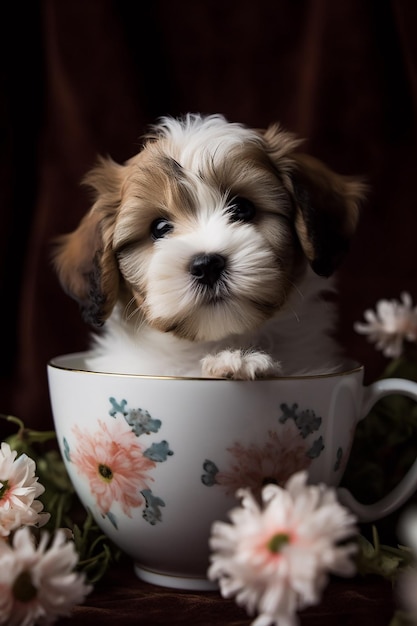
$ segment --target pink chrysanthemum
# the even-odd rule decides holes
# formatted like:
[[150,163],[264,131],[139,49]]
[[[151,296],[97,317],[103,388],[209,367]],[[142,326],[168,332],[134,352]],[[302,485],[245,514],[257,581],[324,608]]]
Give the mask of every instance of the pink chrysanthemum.
[[283,486],[294,473],[308,468],[312,461],[307,455],[307,442],[301,437],[297,427],[291,422],[287,422],[279,431],[272,431],[268,433],[269,439],[261,447],[254,444],[244,446],[238,442],[229,448],[232,460],[230,467],[227,471],[221,471],[216,474],[216,482],[224,487],[228,495],[234,495],[238,489],[243,487],[251,490],[258,497],[264,485],[270,482]]
[[334,490],[323,485],[307,486],[307,472],[298,472],[287,483],[285,489],[275,485],[267,485],[262,492],[263,508],[248,490],[241,490],[238,494],[242,500],[241,506],[230,512],[231,524],[218,522],[213,525],[210,545],[213,552],[208,574],[210,579],[219,581],[221,593],[225,597],[235,597],[237,603],[245,607],[250,614],[259,613],[252,626],[294,626],[297,622],[296,611],[321,601],[321,593],[327,582],[329,573],[351,577],[356,571],[351,557],[356,547],[355,543],[340,544],[357,532],[353,515],[338,503]]
[[118,502],[126,515],[131,516],[131,509],[143,505],[144,499],[140,492],[145,489],[149,489],[149,481],[153,479],[148,476],[149,471],[155,467],[155,462],[143,455],[144,451],[136,435],[126,426],[117,420],[112,420],[109,424],[99,420],[99,429],[91,433],[76,426],[72,430],[76,438],[76,445],[71,452],[71,461],[76,465],[79,472],[87,476],[92,493],[96,499],[99,508],[103,514],[107,514],[114,502]]
[[37,547],[29,529],[25,527],[16,531],[11,544],[4,541],[0,542],[0,625],[15,626],[32,626],[39,623],[52,624],[60,617],[69,615],[75,604],[81,603],[92,588],[84,583],[84,575],[73,571],[79,559],[73,543],[66,540],[64,531],[58,529],[49,545],[49,534],[43,533]]
[[0,449],[0,537],[7,537],[11,531],[23,525],[36,525],[41,526],[47,522],[50,514],[42,513],[43,503],[35,499],[44,492],[44,487],[38,482],[38,478],[35,474],[36,466],[34,461],[25,454],[18,456],[16,451],[12,450],[6,442],[2,442]]

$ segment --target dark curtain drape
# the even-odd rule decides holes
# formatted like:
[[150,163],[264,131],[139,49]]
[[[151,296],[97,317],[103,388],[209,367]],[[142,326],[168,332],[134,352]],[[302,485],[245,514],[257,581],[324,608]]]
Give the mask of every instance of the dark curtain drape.
[[4,7],[1,23],[2,104],[0,274],[2,320],[1,411],[19,415],[28,425],[42,427],[51,422],[45,368],[48,358],[87,347],[88,329],[80,319],[76,304],[62,292],[50,264],[51,243],[56,235],[72,230],[90,204],[88,195],[80,182],[100,152],[123,162],[138,149],[140,136],[159,115],[189,112],[223,113],[230,119],[261,127],[275,120],[307,140],[305,148],[342,173],[363,175],[371,186],[359,229],[349,257],[338,274],[341,304],[339,334],[350,355],[366,363],[368,380],[379,374],[384,359],[352,327],[380,297],[396,298],[406,289],[417,299],[416,275],[417,139],[416,132],[417,92],[417,4],[412,0],[232,0],[131,2],[114,0],[46,0]]
[[[350,356],[366,364],[368,382],[380,374],[386,360],[352,327],[379,298],[397,298],[406,290],[417,300],[417,130],[417,2],[411,0],[151,0],[147,2],[124,0],[34,0],[26,3],[3,3],[0,20],[0,132],[0,305],[1,309],[0,412],[19,416],[30,428],[52,427],[45,366],[50,357],[87,348],[89,330],[81,320],[76,304],[63,293],[50,263],[53,238],[75,228],[91,201],[81,182],[99,153],[123,162],[138,150],[141,135],[159,115],[191,112],[222,113],[231,120],[262,128],[275,120],[305,139],[305,148],[341,173],[364,176],[370,188],[350,254],[339,273],[340,321],[337,334]],[[245,624],[251,621],[231,602],[222,602],[218,596],[159,592],[136,581],[124,570],[111,575],[112,595],[105,589],[76,611],[76,624],[113,623],[114,614],[124,618],[123,624],[214,624]],[[323,606],[304,615],[302,624],[388,624],[393,604],[387,586],[363,581],[353,589],[339,582],[329,590]],[[165,602],[170,618],[159,609]]]

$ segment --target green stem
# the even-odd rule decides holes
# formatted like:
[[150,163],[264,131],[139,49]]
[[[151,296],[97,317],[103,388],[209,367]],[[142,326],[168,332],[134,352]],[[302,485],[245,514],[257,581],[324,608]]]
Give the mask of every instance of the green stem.
[[[62,522],[64,506],[65,495],[59,495],[61,496],[57,496],[56,501],[57,499],[57,504],[55,512],[55,529],[57,529],[61,527],[62,526]],[[51,508],[52,510],[52,505]]]
[[103,533],[96,538],[92,544],[89,549],[89,554],[94,553],[94,551],[98,545],[104,541],[106,541],[106,537]]
[[19,427],[19,432],[23,431],[25,429],[23,421],[16,417],[11,415],[0,414],[0,418],[13,423],[17,424]]
[[372,533],[374,545],[375,550],[378,555],[380,551],[380,545],[378,532],[376,526],[372,526]]
[[43,443],[50,440],[56,439],[56,435],[55,431],[43,431],[45,432],[38,431],[28,430],[26,431],[29,435],[30,440],[33,442]]

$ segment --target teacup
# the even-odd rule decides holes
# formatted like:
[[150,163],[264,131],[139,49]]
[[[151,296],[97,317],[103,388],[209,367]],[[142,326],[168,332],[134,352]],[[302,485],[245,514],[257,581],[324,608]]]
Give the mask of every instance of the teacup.
[[[387,379],[363,386],[363,366],[352,364],[341,373],[247,381],[159,377],[90,372],[85,365],[86,352],[54,358],[48,365],[50,396],[58,441],[70,477],[80,499],[106,535],[134,560],[137,577],[149,582],[173,588],[208,590],[216,587],[206,577],[209,561],[209,538],[213,521],[227,519],[227,514],[237,503],[235,494],[239,487],[251,488],[255,494],[268,482],[284,484],[295,471],[306,470],[311,483],[323,482],[334,487],[339,485],[349,456],[357,424],[381,397],[398,392],[417,400],[417,384],[403,379]],[[363,521],[375,520],[392,512],[411,496],[417,487],[417,460],[399,485],[385,499],[370,505],[361,504],[345,489],[339,489],[340,499]]]

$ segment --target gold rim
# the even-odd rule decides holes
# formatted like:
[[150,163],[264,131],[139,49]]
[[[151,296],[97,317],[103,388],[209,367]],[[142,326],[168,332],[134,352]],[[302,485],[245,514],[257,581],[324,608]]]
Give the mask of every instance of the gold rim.
[[[50,359],[47,364],[49,368],[71,372],[75,372],[100,376],[114,376],[126,378],[145,379],[161,380],[216,381],[231,382],[231,379],[221,378],[189,377],[185,376],[152,375],[119,373],[115,372],[102,372],[84,369],[79,367],[70,367],[58,362],[63,361],[67,362],[83,358],[92,353],[86,352],[80,352],[62,355]],[[315,374],[310,375],[278,376],[261,378],[254,381],[239,381],[233,380],[233,382],[258,382],[280,380],[307,380],[346,376],[363,371],[363,366],[351,360],[351,367],[339,372]]]

